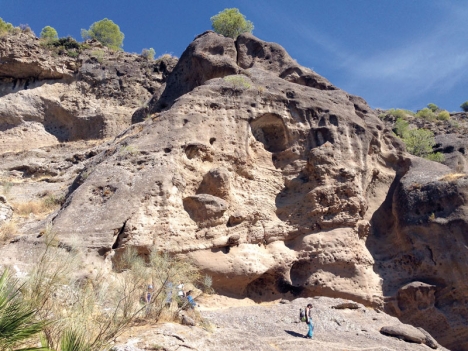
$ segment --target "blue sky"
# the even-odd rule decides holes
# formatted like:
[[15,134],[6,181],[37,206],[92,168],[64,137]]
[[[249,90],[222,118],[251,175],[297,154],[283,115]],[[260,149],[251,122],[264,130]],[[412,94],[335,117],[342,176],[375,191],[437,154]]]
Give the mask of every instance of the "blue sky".
[[117,23],[125,35],[124,50],[139,53],[144,48],[154,47],[157,54],[170,53],[179,56],[195,36],[211,27],[209,18],[225,8],[236,7],[255,25],[254,34],[261,39],[279,43],[301,64],[313,69],[339,87],[353,94],[361,96],[374,108],[404,108],[414,110],[421,109],[431,102],[450,111],[460,111],[459,105],[468,99],[468,1],[458,0],[241,0],[234,1],[214,0],[171,1],[143,0],[126,1],[122,0],[82,0],[78,1],[58,0],[0,0],[0,17],[14,25],[27,24],[38,34],[44,26],[49,25],[57,29],[60,36],[70,35],[80,40],[80,28],[88,29],[91,24],[106,17]]

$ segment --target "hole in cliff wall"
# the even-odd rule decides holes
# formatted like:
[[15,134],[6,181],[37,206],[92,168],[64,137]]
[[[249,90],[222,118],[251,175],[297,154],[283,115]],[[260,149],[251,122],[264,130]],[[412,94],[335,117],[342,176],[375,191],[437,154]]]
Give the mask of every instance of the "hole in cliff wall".
[[104,117],[101,115],[85,117],[78,117],[71,114],[60,106],[49,106],[44,118],[44,127],[47,132],[55,136],[60,142],[69,141],[93,139],[97,139],[102,138],[105,126]]
[[291,282],[293,286],[303,286],[307,281],[309,279],[314,267],[312,267],[311,262],[305,261],[298,261],[293,264],[290,270],[290,276]]
[[319,128],[315,129],[311,129],[309,136],[309,140],[311,148],[319,147],[327,142],[334,143],[334,138],[332,132],[327,128]]
[[331,124],[337,126],[338,126],[338,117],[335,115],[330,115],[330,119],[329,119]]
[[276,294],[291,296],[299,296],[304,289],[301,287],[297,287],[293,286],[282,276],[273,272],[267,272],[262,275],[247,285],[245,289],[245,295],[257,302],[262,302],[275,300],[277,298]]
[[122,245],[124,240],[127,236],[125,232],[125,226],[126,228],[127,219],[123,224],[119,231],[118,231],[116,239],[113,245],[112,244],[112,249],[115,249],[113,250],[120,248]]
[[444,148],[443,153],[450,153],[454,152],[454,146],[448,146]]
[[217,45],[219,46],[210,47],[209,50],[208,50],[211,55],[224,55],[224,46],[222,45]]
[[262,143],[267,151],[272,152],[278,152],[283,151],[287,148],[288,142],[287,130],[285,125],[283,121],[279,116],[272,114],[266,114],[256,119],[250,123],[252,132],[256,140]]

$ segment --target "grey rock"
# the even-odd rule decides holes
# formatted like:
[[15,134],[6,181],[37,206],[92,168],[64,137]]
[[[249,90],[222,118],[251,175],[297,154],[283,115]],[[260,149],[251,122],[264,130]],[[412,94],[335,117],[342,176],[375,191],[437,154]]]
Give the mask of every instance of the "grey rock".
[[412,342],[421,344],[421,343],[425,342],[426,338],[425,334],[424,334],[416,328],[412,326],[408,325],[394,325],[392,326],[383,326],[380,330],[381,333],[385,335],[396,337],[408,342]]

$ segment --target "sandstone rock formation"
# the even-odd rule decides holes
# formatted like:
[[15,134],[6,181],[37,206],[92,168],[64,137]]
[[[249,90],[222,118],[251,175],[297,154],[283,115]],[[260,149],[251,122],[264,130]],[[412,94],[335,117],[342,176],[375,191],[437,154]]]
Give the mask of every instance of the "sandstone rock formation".
[[[86,246],[103,252],[129,245],[138,247],[142,252],[153,249],[185,254],[214,277],[215,289],[228,294],[248,295],[263,301],[283,296],[320,294],[347,297],[377,306],[382,304],[380,278],[373,270],[373,260],[365,246],[370,217],[383,200],[396,171],[389,166],[397,161],[401,146],[384,127],[363,100],[336,88],[312,71],[298,66],[279,45],[262,42],[247,33],[235,41],[208,31],[197,38],[179,60],[153,112],[164,102],[166,109],[153,120],[138,124],[118,138],[107,151],[95,156],[86,170],[87,178],[69,197],[54,221],[54,227],[63,237],[81,235]],[[183,82],[194,85],[182,88]],[[193,67],[194,60],[201,63]]]
[[467,218],[465,200],[467,188],[467,177],[444,180],[444,175],[450,174],[451,170],[442,165],[420,159],[413,158],[406,172],[396,177],[384,203],[371,219],[372,234],[367,241],[367,245],[376,262],[375,269],[383,279],[383,294],[390,297],[386,306],[388,311],[407,323],[422,327],[436,337],[438,342],[453,350],[468,350],[467,325],[467,289],[465,276],[468,263],[465,253],[467,240],[466,235]]
[[[130,116],[129,111],[136,109],[135,94],[129,93],[129,101],[108,108],[131,125],[114,139],[91,150],[71,153],[48,165],[44,150],[3,155],[2,170],[23,174],[45,174],[66,188],[66,202],[50,219],[62,242],[72,241],[77,237],[93,256],[116,257],[126,247],[136,247],[142,255],[151,250],[161,250],[189,259],[213,278],[214,287],[218,292],[235,296],[248,296],[258,301],[319,295],[344,298],[388,311],[405,322],[424,329],[436,337],[441,344],[455,350],[468,350],[466,271],[466,177],[446,178],[454,171],[446,166],[409,156],[401,143],[361,98],[346,93],[312,71],[299,65],[277,44],[264,42],[249,34],[243,34],[235,41],[207,31],[199,36],[189,46],[167,78],[161,79],[149,104]],[[114,83],[119,81],[117,57],[111,77],[99,74],[100,62],[84,53],[81,67],[58,79],[48,65],[42,74],[59,82],[43,82],[30,91],[13,92],[0,98],[0,116],[9,124],[6,131],[22,142],[29,129],[47,127],[46,115],[57,129],[48,135],[59,140],[114,135],[118,130],[106,116],[87,121],[98,114],[88,113],[80,125],[78,112],[97,111],[97,105],[120,94]],[[82,97],[57,99],[55,90],[61,87],[85,86],[86,104],[79,108]],[[29,236],[20,245],[34,244],[36,237]],[[69,111],[50,115],[58,105]],[[22,232],[32,233],[40,227],[37,223]],[[8,248],[13,252],[20,244],[12,243]],[[62,113],[69,114],[71,119],[62,119]],[[98,79],[98,88],[89,82]],[[109,132],[92,134],[97,129]],[[20,100],[27,103],[15,108]]]
[[[149,99],[164,84],[165,78],[177,61],[169,56],[156,61],[149,61],[139,56],[110,50],[95,41],[88,41],[85,46],[72,52],[78,57],[71,57],[64,53],[59,55],[37,38],[27,34],[19,34],[0,37],[0,152],[21,150],[55,144],[59,142],[86,139],[94,139],[114,136],[130,125],[132,113]],[[33,139],[33,144],[24,142]]]

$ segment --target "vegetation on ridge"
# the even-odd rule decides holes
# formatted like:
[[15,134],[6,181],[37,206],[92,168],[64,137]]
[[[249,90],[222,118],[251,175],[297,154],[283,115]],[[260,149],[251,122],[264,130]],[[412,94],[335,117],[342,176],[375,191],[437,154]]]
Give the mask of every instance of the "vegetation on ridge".
[[58,34],[56,30],[52,27],[50,26],[46,26],[41,30],[40,37],[41,39],[50,40],[57,40],[58,38]]
[[466,102],[462,103],[460,107],[461,107],[461,108],[464,112],[468,112],[468,101],[464,101]]
[[236,8],[227,8],[220,12],[216,15],[210,18],[212,25],[212,27],[215,32],[234,39],[239,35],[246,32],[252,32],[254,28],[253,23],[250,21],[246,20],[245,16]]
[[104,19],[96,22],[92,24],[88,30],[82,29],[81,34],[84,39],[95,39],[102,43],[103,45],[115,50],[121,50],[123,46],[124,34],[120,31],[120,27],[111,20],[104,18]]

